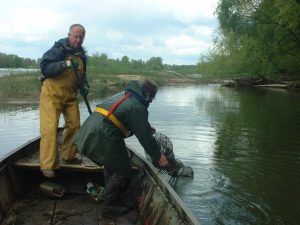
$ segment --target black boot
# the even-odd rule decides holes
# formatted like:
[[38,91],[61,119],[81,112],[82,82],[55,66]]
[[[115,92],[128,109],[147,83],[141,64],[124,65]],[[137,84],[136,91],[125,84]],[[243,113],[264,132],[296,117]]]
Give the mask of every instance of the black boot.
[[134,187],[132,184],[130,179],[128,179],[124,188],[120,196],[120,204],[124,207],[125,207],[129,210],[133,210],[136,206],[137,205],[136,202],[135,188]]
[[127,213],[128,209],[127,208],[122,206],[118,203],[118,199],[124,186],[126,183],[126,177],[123,176],[115,173],[111,176],[110,176],[106,185],[104,195],[104,200],[102,210],[102,215],[105,217],[111,217],[123,215]]

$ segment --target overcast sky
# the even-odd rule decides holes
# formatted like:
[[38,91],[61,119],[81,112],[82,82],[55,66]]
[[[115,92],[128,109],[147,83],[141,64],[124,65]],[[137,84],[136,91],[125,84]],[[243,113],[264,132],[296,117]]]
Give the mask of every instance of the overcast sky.
[[0,18],[0,52],[8,54],[15,54],[21,57],[26,57],[34,59],[41,58],[42,54],[51,47],[56,40],[67,36],[69,26],[74,23],[80,23],[86,27],[86,37],[83,45],[86,49],[89,55],[97,53],[106,53],[109,58],[122,58],[125,54],[131,59],[141,59],[145,61],[152,57],[162,57],[163,63],[180,65],[185,64],[196,64],[201,54],[206,53],[211,46],[213,34],[216,30],[218,25],[216,16],[213,14],[218,0],[83,0],[73,0],[69,1],[55,0],[0,0],[1,11]]

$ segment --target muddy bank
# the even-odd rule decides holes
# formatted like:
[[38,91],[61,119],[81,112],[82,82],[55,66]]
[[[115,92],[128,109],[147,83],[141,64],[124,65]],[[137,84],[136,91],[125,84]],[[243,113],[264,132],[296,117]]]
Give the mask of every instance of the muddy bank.
[[263,76],[254,76],[256,77],[238,78],[237,78],[232,81],[227,82],[222,86],[231,87],[257,87],[276,88],[280,88],[294,90],[300,90],[300,81],[283,81],[270,79]]

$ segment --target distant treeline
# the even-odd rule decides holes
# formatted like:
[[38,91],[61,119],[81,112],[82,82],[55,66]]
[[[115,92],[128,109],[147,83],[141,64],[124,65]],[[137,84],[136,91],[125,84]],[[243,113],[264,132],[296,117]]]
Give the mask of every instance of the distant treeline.
[[[163,64],[163,59],[160,57],[152,57],[148,60],[144,61],[140,59],[131,59],[130,60],[128,56],[124,56],[120,59],[109,59],[106,53],[101,54],[98,53],[88,56],[88,70],[94,73],[105,74],[147,74],[160,71],[168,71],[172,70],[182,74],[196,73],[196,65],[173,65]],[[37,60],[19,57],[20,56],[10,54],[0,53],[0,68],[20,68],[18,67],[27,68],[38,68],[40,59]]]
[[0,52],[0,68],[37,68],[37,61],[33,59],[27,58],[23,58],[16,55],[11,54],[7,54],[3,53]]
[[[162,86],[168,83],[168,81],[179,74],[194,74],[196,66],[194,65],[171,65],[163,64],[163,61],[161,57],[152,57],[147,61],[131,59],[125,55],[120,59],[109,59],[106,53],[96,54],[88,57],[87,73],[90,86],[90,92],[93,97],[101,96],[102,97],[112,93],[115,93],[123,89],[126,79],[142,79],[149,78],[156,82],[158,85]],[[12,98],[29,99],[33,101],[38,101],[40,91],[41,83],[39,79],[40,77],[40,72],[25,73],[22,73],[17,76],[0,76],[0,91],[1,101]],[[26,64],[16,64],[19,66],[13,66],[14,64],[6,64],[5,67],[14,68],[12,67],[34,68],[38,67],[40,59],[38,59],[35,65],[31,66],[30,61],[23,61],[28,63]],[[21,58],[16,56],[1,54],[13,58]],[[126,76],[128,75],[138,75],[136,76]]]
[[179,73],[184,74],[196,73],[196,65],[183,65],[179,66],[177,65],[173,65],[163,64],[163,59],[160,57],[151,57],[148,61],[144,61],[140,59],[131,59],[127,56],[124,56],[120,59],[109,59],[106,53],[99,54],[97,53],[93,55],[88,57],[88,69],[94,72],[105,74],[146,74],[164,71],[175,71]]
[[134,59],[130,60],[128,56],[124,56],[120,59],[109,59],[107,54],[104,53],[100,54],[97,53],[93,55],[88,57],[88,68],[93,71],[98,73],[107,74],[127,74],[131,73],[142,74],[146,73],[150,71],[160,71],[164,69],[163,61],[161,57],[153,57],[149,59],[149,60],[145,62],[141,60],[136,60]]
[[300,78],[300,1],[292,0],[219,0],[216,12],[219,22],[219,29],[214,39],[214,45],[209,54],[201,57],[200,61],[197,65],[198,72],[201,73],[219,75],[219,76],[230,75],[246,76],[253,75],[263,75],[283,78],[288,77]]

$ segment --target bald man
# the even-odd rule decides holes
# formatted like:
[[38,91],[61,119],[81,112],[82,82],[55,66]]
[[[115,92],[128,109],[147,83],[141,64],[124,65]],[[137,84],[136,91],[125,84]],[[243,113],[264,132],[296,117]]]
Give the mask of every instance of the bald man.
[[[80,116],[77,95],[79,82],[83,85],[79,93],[85,97],[88,93],[89,87],[86,76],[86,56],[84,48],[82,46],[85,36],[85,28],[80,24],[74,24],[69,27],[68,37],[61,39],[54,43],[53,47],[44,53],[40,63],[42,87],[40,97],[40,130],[41,134],[40,151],[40,168],[44,176],[50,178],[55,177],[55,170],[60,167],[58,159],[57,140],[57,131],[60,115],[63,114],[65,122],[64,131],[64,142],[62,148],[62,159],[70,163],[80,163],[80,160],[76,158],[76,154],[77,150],[71,141],[74,135],[80,127]],[[78,74],[80,82],[75,74]]]

